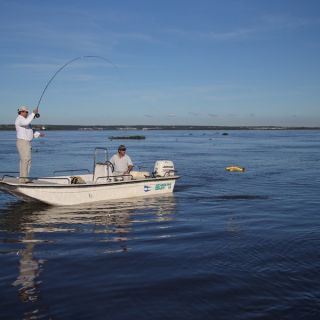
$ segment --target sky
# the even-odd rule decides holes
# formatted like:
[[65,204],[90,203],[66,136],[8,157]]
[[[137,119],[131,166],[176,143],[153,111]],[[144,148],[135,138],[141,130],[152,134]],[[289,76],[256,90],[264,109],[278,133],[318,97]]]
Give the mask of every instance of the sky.
[[69,64],[56,75],[45,91],[40,104],[41,119],[35,121],[45,124],[118,125],[201,125],[224,126],[231,125],[320,126],[320,0],[157,0],[122,0],[34,1],[0,0],[0,124],[14,124],[18,106],[25,105],[32,109],[36,106],[48,82],[63,65],[78,57],[97,56],[102,58],[80,58]]

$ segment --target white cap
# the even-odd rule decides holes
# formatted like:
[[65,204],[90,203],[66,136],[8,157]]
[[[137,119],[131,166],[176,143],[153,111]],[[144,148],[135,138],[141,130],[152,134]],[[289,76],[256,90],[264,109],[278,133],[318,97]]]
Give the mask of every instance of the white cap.
[[28,111],[29,113],[29,111],[28,107],[24,106],[20,106],[22,107],[18,108],[18,112],[24,111]]

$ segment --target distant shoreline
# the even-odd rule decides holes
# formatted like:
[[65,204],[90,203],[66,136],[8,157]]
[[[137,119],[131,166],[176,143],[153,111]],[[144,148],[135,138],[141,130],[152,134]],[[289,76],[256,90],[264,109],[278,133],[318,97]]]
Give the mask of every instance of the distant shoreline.
[[[73,131],[77,130],[82,131],[113,131],[117,130],[122,131],[131,131],[138,130],[136,131],[159,130],[320,130],[320,127],[309,127],[301,126],[297,127],[283,126],[216,126],[184,125],[158,125],[160,126],[152,125],[135,125],[131,126],[117,125],[102,126],[96,125],[91,126],[81,125],[41,125],[34,125],[33,128],[37,130],[45,130],[54,131],[58,130],[65,131]],[[11,131],[16,129],[14,125],[4,125],[0,125],[0,131]]]

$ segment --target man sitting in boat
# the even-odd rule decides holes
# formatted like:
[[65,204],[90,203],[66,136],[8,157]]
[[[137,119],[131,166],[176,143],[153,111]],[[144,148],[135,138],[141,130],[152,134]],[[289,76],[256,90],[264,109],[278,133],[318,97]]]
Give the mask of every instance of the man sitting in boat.
[[114,171],[113,174],[116,175],[128,175],[134,167],[130,157],[126,154],[126,149],[125,145],[120,145],[118,148],[118,153],[113,155],[110,160],[114,167]]

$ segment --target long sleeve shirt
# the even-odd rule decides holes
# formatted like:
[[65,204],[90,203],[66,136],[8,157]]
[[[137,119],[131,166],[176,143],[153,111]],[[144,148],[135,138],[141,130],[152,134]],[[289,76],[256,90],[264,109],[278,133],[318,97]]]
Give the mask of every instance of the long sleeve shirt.
[[26,118],[22,117],[24,116],[18,115],[18,117],[16,119],[15,124],[17,136],[17,139],[27,140],[28,141],[32,141],[33,137],[33,130],[31,126],[31,122],[34,118],[35,114],[33,112]]

